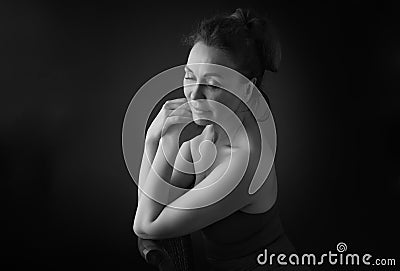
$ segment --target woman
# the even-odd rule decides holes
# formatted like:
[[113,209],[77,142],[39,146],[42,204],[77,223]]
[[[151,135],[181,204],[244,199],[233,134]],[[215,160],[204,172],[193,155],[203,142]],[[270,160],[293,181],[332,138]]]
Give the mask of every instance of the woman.
[[[146,194],[154,196],[169,204],[163,204],[153,200],[139,192],[139,201],[134,223],[134,232],[142,239],[164,239],[185,235],[201,229],[207,255],[207,259],[214,270],[289,270],[289,266],[281,266],[274,261],[263,266],[257,261],[257,257],[267,249],[268,253],[284,253],[288,256],[296,251],[286,237],[281,226],[276,205],[277,191],[277,181],[274,165],[268,176],[262,176],[267,181],[253,194],[249,194],[248,189],[260,157],[260,142],[264,139],[259,132],[256,118],[246,105],[264,97],[257,96],[253,86],[260,87],[265,70],[277,71],[280,54],[278,43],[271,35],[270,27],[265,19],[258,17],[250,10],[237,9],[232,15],[219,15],[203,21],[196,32],[188,38],[191,48],[185,69],[184,90],[185,98],[167,101],[148,129],[139,178],[139,185]],[[193,120],[203,130],[200,134],[182,144],[180,148],[176,140],[182,127]],[[232,77],[224,81],[223,77],[214,67],[226,67],[239,72],[248,79],[248,83],[244,83]],[[213,186],[213,190],[203,193],[194,189],[172,192],[159,180],[165,180],[175,186],[183,188],[203,188]],[[240,126],[228,112],[232,112],[238,117]],[[216,148],[203,143],[211,140]],[[236,95],[225,89],[235,89]],[[172,168],[167,161],[174,161]],[[294,270],[301,270],[298,265]],[[232,183],[239,184],[233,188]]]

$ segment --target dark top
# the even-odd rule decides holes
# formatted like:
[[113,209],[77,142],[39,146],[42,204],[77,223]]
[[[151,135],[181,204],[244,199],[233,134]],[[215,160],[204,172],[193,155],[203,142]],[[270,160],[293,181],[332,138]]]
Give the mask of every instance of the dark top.
[[240,211],[240,210],[225,218],[201,230],[207,259],[211,266],[216,268],[212,270],[249,270],[258,266],[256,258],[259,253],[263,253],[264,249],[268,249],[268,253],[276,253],[274,254],[284,253],[288,255],[296,252],[290,241],[286,237],[279,216],[276,202],[268,211],[258,214],[251,214]]

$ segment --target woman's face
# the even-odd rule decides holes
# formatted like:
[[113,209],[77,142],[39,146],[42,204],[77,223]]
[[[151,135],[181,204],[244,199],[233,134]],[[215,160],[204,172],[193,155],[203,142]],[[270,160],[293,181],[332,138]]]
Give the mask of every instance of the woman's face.
[[[201,42],[197,42],[193,47],[190,52],[185,70],[184,85],[184,93],[189,103],[194,121],[197,125],[207,125],[212,122],[208,120],[218,121],[229,118],[227,110],[223,110],[224,107],[218,104],[226,105],[231,110],[235,112],[239,108],[240,101],[235,95],[225,89],[233,90],[240,98],[240,89],[244,86],[241,82],[240,77],[229,71],[231,69],[235,69],[235,65],[228,54],[220,49],[208,46]],[[218,66],[219,65],[231,68],[228,69]],[[219,64],[217,65],[206,65],[208,64]],[[204,64],[195,64],[197,63],[206,63]]]

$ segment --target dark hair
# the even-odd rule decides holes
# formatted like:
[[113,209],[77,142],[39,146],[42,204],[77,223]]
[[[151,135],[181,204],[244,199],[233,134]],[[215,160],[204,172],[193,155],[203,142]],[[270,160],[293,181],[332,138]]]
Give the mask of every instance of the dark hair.
[[210,46],[224,50],[233,57],[235,64],[237,64],[240,72],[250,79],[254,77],[258,78],[262,78],[264,71],[267,70],[277,73],[280,59],[280,48],[278,40],[270,22],[265,18],[258,15],[254,10],[238,8],[233,14],[219,14],[207,19],[202,20],[195,31],[184,40],[186,44],[192,46],[200,41]]
[[[201,41],[207,45],[224,50],[231,56],[239,71],[250,80],[257,77],[256,87],[260,87],[265,70],[277,72],[280,60],[280,47],[270,22],[265,18],[258,15],[254,10],[238,8],[233,14],[219,14],[204,20],[198,25],[196,30],[184,40],[185,44],[192,46]],[[268,98],[262,90],[261,92],[269,104]]]

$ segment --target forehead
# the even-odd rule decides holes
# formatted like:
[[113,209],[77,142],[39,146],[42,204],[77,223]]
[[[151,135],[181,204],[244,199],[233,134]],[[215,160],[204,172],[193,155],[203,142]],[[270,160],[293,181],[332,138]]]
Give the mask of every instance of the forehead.
[[201,77],[206,76],[210,74],[216,77],[219,77],[225,81],[236,81],[240,79],[236,67],[231,58],[224,50],[206,45],[202,42],[199,42],[194,45],[189,54],[187,63],[186,67],[188,68],[196,74],[196,76]]
[[189,54],[187,64],[198,63],[205,63],[216,64],[228,67],[232,69],[236,68],[231,58],[228,53],[221,49],[209,46],[208,46],[202,42],[197,42],[192,48]]

